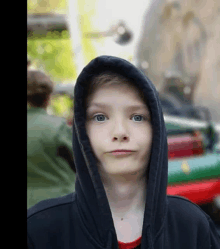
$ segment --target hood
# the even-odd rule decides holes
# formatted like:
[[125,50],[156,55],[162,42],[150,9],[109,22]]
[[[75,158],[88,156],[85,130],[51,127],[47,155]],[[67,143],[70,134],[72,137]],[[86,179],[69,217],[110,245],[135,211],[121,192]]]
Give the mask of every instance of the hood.
[[162,110],[157,91],[149,79],[140,71],[129,62],[120,58],[109,56],[100,56],[91,61],[82,71],[77,79],[74,91],[74,111],[73,134],[73,146],[74,160],[76,168],[76,183],[75,187],[76,197],[76,201],[82,223],[83,228],[90,238],[92,242],[96,244],[98,248],[118,248],[116,234],[110,209],[106,194],[97,167],[95,158],[85,128],[85,122],[86,118],[83,103],[88,85],[89,80],[93,77],[101,73],[106,70],[116,72],[124,76],[133,80],[138,88],[142,90],[147,100],[147,104],[151,114],[151,119],[153,131],[153,138],[149,165],[147,193],[142,236],[141,248],[153,248],[153,242],[160,233],[166,214],[167,205],[166,192],[168,173],[167,140],[166,131]]

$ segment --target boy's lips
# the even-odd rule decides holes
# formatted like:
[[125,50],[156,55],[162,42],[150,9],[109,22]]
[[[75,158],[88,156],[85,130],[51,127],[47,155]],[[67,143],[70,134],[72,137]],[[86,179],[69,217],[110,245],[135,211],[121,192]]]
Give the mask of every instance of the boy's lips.
[[110,151],[111,154],[115,156],[119,156],[123,155],[124,156],[129,155],[133,152],[135,151],[129,150],[113,150],[115,151]]
[[118,149],[119,150],[110,151],[113,152],[132,152],[132,150]]

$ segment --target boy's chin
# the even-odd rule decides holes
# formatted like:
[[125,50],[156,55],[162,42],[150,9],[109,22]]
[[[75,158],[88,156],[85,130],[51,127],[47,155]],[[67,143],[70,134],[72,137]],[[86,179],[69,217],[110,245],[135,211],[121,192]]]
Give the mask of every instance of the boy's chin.
[[128,165],[125,167],[123,167],[119,165],[110,166],[104,165],[108,167],[104,168],[105,174],[106,174],[113,177],[123,177],[136,176],[140,174],[143,170],[143,167],[135,167],[132,165]]

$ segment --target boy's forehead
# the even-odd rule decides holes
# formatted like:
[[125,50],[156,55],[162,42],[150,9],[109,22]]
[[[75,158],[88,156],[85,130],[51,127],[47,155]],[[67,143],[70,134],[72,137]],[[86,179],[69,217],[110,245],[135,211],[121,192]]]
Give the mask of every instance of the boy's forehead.
[[147,110],[149,109],[147,105],[143,100],[140,95],[140,93],[136,87],[124,84],[118,85],[120,84],[107,84],[100,87],[98,87],[89,97],[88,95],[87,104],[87,108],[93,108],[98,107],[105,108],[109,106],[113,106],[119,104],[119,103],[130,109],[143,109]]
[[140,99],[142,98],[132,98],[129,94],[127,97],[125,92],[123,95],[123,98],[120,94],[116,93],[118,94],[106,95],[102,94],[94,96],[93,97],[88,103],[88,109],[99,108],[105,109],[118,108],[116,107],[120,108],[122,107],[127,110],[134,110],[132,111],[139,110],[148,110],[148,108],[146,104]]
[[[95,107],[106,108],[112,106],[110,105],[114,105],[114,103],[110,103],[95,101],[97,102],[91,102],[89,106],[90,107]],[[127,103],[126,106],[127,108],[132,109],[146,109],[146,105],[139,103]]]
[[92,100],[98,98],[102,98],[100,97],[107,98],[105,97],[113,98],[121,94],[125,96],[126,95],[130,97],[132,96],[132,97],[136,99],[140,99],[138,91],[134,86],[131,86],[123,84],[119,85],[120,84],[109,84],[111,85],[106,84],[98,88],[90,95],[90,99]]

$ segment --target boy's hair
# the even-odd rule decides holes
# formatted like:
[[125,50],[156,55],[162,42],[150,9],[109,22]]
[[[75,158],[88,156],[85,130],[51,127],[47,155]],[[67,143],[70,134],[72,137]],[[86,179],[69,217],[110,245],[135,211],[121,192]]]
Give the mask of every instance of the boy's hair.
[[88,87],[85,100],[85,103],[84,103],[87,110],[89,99],[89,97],[97,90],[104,85],[125,85],[131,87],[132,87],[136,90],[139,95],[140,98],[146,103],[144,95],[142,91],[138,88],[137,87],[134,82],[126,77],[114,72],[108,71],[106,71],[92,78],[92,79]]
[[35,70],[31,70],[27,72],[27,102],[33,106],[36,107],[43,107],[43,106],[45,102],[53,91],[53,87],[54,85],[49,76],[40,71]]

